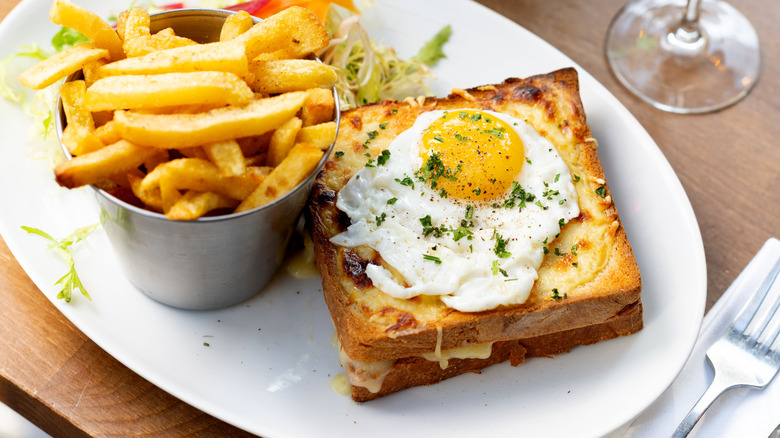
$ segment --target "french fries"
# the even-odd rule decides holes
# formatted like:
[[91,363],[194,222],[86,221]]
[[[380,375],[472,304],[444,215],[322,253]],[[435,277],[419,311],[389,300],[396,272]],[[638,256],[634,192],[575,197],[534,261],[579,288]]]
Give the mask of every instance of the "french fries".
[[69,189],[91,184],[108,191],[116,189],[149,210],[161,213],[173,220],[193,220],[206,215],[246,211],[272,202],[290,191],[311,174],[335,138],[333,86],[336,72],[317,61],[302,59],[327,45],[327,31],[315,14],[301,7],[291,7],[257,24],[247,12],[230,15],[222,25],[219,41],[201,44],[178,34],[171,27],[152,34],[151,18],[147,10],[136,7],[118,14],[116,30],[96,15],[66,0],[54,0],[50,13],[51,21],[77,29],[92,41],[72,47],[41,62],[21,74],[18,80],[28,88],[43,89],[81,70],[84,79],[75,76],[59,88],[66,121],[60,140],[74,157],[57,165],[54,171],[57,183]]
[[124,111],[115,112],[114,119],[123,138],[141,145],[164,148],[183,148],[197,146],[208,143],[243,137],[260,135],[277,127],[296,114],[301,107],[305,98],[305,92],[294,92],[267,98],[256,99],[243,106],[228,106],[202,113],[186,114],[147,114]]
[[220,37],[220,41],[229,41],[235,39],[240,35],[251,29],[254,24],[253,18],[245,11],[241,11],[227,18],[221,30]]
[[312,172],[323,155],[323,150],[305,143],[301,143],[296,145],[279,165],[274,168],[271,172],[248,197],[243,200],[236,209],[236,212],[246,211],[269,203],[290,191]]
[[107,22],[103,20],[97,15],[88,10],[74,4],[67,0],[54,0],[49,13],[50,19],[53,23],[75,29],[87,37],[93,43],[95,47],[106,49],[109,53],[112,61],[123,59],[125,56],[122,46],[122,42],[115,30]]
[[262,61],[252,61],[249,66],[249,71],[251,79],[250,85],[256,91],[267,94],[285,93],[292,91],[308,90],[314,88],[329,88],[336,84],[337,76],[335,70],[329,66],[313,60],[290,59]]
[[21,73],[19,80],[22,85],[35,90],[39,90],[45,88],[66,77],[80,70],[88,64],[99,59],[108,58],[109,52],[104,49],[96,48],[92,43],[83,43],[64,50],[38,63]]
[[86,93],[86,106],[92,111],[124,109],[153,108],[187,104],[242,105],[249,103],[253,96],[253,92],[241,78],[231,73],[204,71],[205,72],[171,73],[156,75],[113,76],[97,80]]

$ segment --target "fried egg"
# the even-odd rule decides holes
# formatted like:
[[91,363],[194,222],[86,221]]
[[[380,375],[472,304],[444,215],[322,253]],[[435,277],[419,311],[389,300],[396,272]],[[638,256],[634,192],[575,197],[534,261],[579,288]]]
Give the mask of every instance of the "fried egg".
[[366,274],[378,289],[396,298],[407,299],[421,295],[438,295],[445,305],[463,312],[475,312],[526,302],[544,256],[545,246],[557,236],[565,223],[579,215],[577,197],[569,169],[553,145],[526,122],[502,113],[470,109],[429,111],[420,115],[412,127],[400,134],[379,154],[368,159],[365,167],[359,170],[338,193],[337,207],[349,216],[351,223],[347,230],[330,239],[333,243],[347,247],[367,245],[379,253],[385,265],[367,264]]

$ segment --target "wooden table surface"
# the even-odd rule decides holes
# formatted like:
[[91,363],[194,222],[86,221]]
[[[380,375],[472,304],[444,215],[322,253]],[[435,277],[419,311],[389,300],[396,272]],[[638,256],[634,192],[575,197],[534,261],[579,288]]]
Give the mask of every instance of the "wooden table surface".
[[[714,114],[687,116],[665,113],[648,106],[622,88],[609,71],[603,50],[604,36],[610,20],[626,0],[579,1],[485,0],[481,2],[550,42],[598,79],[629,109],[652,136],[680,178],[699,221],[706,255],[708,280],[707,303],[708,310],[770,236],[780,237],[780,122],[780,33],[776,31],[780,10],[776,5],[756,0],[731,0],[755,25],[762,42],[763,64],[762,78],[752,93],[737,105]],[[242,436],[249,435],[174,398],[119,363],[73,326],[36,288],[0,238],[0,400],[54,436]],[[19,1],[0,0],[0,19],[4,18]]]

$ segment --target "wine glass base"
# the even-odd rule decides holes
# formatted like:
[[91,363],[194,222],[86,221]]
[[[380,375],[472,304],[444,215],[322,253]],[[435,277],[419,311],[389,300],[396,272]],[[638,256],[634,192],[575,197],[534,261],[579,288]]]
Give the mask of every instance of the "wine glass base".
[[678,0],[641,0],[628,3],[614,18],[607,33],[605,49],[610,67],[620,82],[644,101],[662,110],[679,113],[704,113],[718,110],[734,104],[748,94],[759,78],[761,66],[758,36],[749,21],[733,7],[722,1],[702,1],[699,21],[694,29],[681,29],[686,4]]

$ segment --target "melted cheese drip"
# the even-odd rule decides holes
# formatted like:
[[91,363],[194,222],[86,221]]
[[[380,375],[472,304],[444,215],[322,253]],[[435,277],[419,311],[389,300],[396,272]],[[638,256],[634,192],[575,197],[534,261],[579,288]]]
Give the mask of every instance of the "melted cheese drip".
[[389,360],[366,362],[351,359],[340,347],[339,350],[339,359],[342,366],[346,371],[349,383],[354,386],[363,387],[373,393],[377,393],[381,389],[384,379],[392,369],[395,360]]
[[448,365],[448,361],[452,359],[488,359],[492,353],[492,347],[493,343],[482,343],[468,346],[442,350],[438,353],[425,353],[420,356],[430,361],[438,361],[440,365],[441,369],[446,369]]
[[[395,364],[395,360],[372,361],[359,361],[351,359],[340,346],[336,337],[334,335],[334,341],[337,345],[339,354],[339,361],[346,372],[335,376],[331,382],[331,386],[338,394],[347,395],[351,393],[349,385],[365,388],[374,394],[380,391],[385,378],[390,372]],[[449,349],[441,349],[442,335],[442,328],[438,327],[437,345],[434,352],[421,354],[420,357],[430,361],[439,362],[441,369],[446,369],[450,359],[486,359],[490,357],[493,343],[486,343]]]
[[351,390],[346,373],[341,373],[334,376],[331,380],[331,387],[334,391],[343,396],[350,396]]
[[286,265],[287,271],[294,277],[298,279],[304,279],[313,278],[319,276],[319,272],[315,264],[313,243],[309,234],[307,232],[304,237],[304,247],[288,258]]

